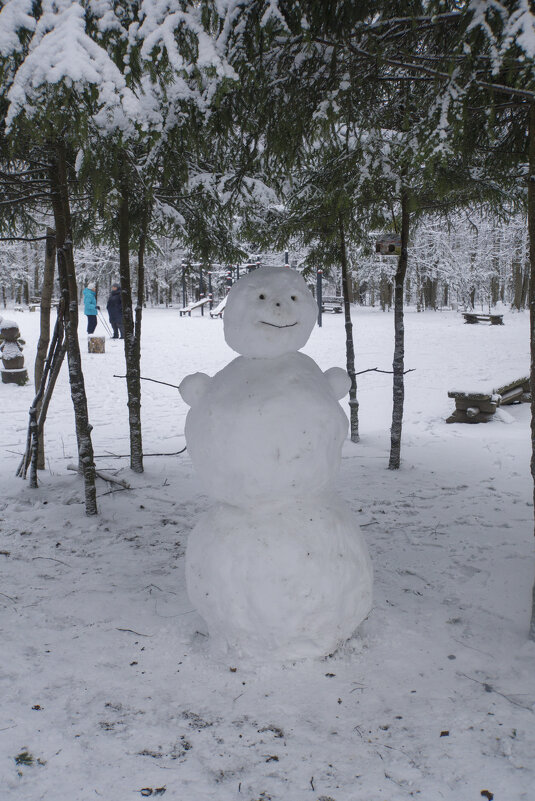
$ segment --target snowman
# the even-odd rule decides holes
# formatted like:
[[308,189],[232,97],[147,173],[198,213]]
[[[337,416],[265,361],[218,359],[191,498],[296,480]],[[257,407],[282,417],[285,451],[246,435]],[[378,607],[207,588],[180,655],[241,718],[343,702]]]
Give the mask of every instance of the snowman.
[[241,278],[230,290],[224,316],[225,342],[240,355],[213,377],[200,372],[186,377],[180,385],[181,396],[190,407],[185,426],[186,442],[194,467],[215,504],[200,518],[190,536],[186,556],[186,580],[190,600],[205,621],[214,645],[244,657],[284,660],[328,655],[349,638],[371,609],[372,570],[365,542],[346,505],[334,490],[349,421],[338,402],[348,391],[350,383],[347,373],[337,366],[323,372],[311,358],[300,352],[313,330],[318,306],[300,274],[288,268],[263,267]]

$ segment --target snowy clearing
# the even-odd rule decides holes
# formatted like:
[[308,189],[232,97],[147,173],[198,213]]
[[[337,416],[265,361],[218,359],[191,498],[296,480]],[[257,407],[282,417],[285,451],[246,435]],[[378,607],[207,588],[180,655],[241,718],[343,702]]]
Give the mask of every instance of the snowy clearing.
[[[126,459],[98,458],[97,468],[116,471],[133,489],[121,491],[98,478],[100,515],[85,517],[82,482],[67,466],[76,461],[74,421],[65,364],[49,412],[46,433],[47,468],[36,491],[14,476],[24,445],[33,386],[0,385],[2,466],[0,479],[2,660],[1,664],[0,775],[2,801],[88,801],[99,797],[119,801],[151,796],[177,801],[400,801],[418,797],[426,801],[531,801],[535,784],[535,644],[527,641],[534,553],[531,497],[529,405],[510,406],[485,425],[445,424],[454,404],[447,391],[495,387],[529,372],[529,314],[504,312],[504,326],[465,325],[457,312],[406,313],[406,369],[406,399],[401,471],[387,471],[391,406],[391,376],[371,372],[359,377],[361,443],[345,442],[339,491],[360,522],[375,570],[374,608],[354,638],[330,658],[279,665],[257,665],[213,657],[199,617],[192,609],[184,588],[184,548],[197,516],[211,504],[192,471],[188,455],[146,457],[144,475],[131,474]],[[197,369],[212,375],[235,356],[224,343],[221,319],[179,317],[177,309],[146,309],[143,318],[142,375],[175,383]],[[128,453],[128,435],[125,382],[122,342],[106,340],[106,354],[87,354],[82,313],[80,333],[95,455]],[[146,454],[180,451],[187,408],[175,389],[144,381],[142,405]],[[358,369],[392,369],[393,316],[366,307],[353,310]],[[326,315],[304,349],[324,369],[345,363],[343,315]],[[8,310],[5,315],[19,323],[31,374],[40,315]]]

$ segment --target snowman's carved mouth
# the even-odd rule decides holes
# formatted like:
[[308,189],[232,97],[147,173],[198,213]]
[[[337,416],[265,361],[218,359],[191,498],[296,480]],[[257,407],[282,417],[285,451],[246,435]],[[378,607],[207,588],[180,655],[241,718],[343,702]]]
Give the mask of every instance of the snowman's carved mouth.
[[267,325],[281,329],[286,328],[293,327],[299,323],[297,321],[291,324],[285,325],[279,325],[265,321],[260,321],[261,323]]

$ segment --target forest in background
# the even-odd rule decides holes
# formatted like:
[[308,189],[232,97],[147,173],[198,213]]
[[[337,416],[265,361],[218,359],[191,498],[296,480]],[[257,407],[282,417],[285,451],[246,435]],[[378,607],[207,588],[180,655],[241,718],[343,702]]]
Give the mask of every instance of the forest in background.
[[[424,217],[420,220],[409,243],[410,250],[405,287],[405,304],[419,310],[453,308],[466,309],[489,309],[500,303],[517,310],[527,309],[529,290],[529,241],[526,214],[517,214],[506,222],[490,217],[483,218],[453,215],[446,226],[439,220]],[[145,258],[144,298],[148,306],[180,306],[209,293],[208,271],[214,302],[222,298],[239,275],[260,264],[284,264],[286,255],[269,252],[254,254],[250,259],[234,264],[198,262],[176,241],[169,237],[158,237]],[[1,305],[27,305],[39,299],[44,275],[44,246],[42,242],[4,242],[0,254]],[[367,247],[351,248],[349,262],[352,302],[391,310],[397,255],[382,255],[374,252],[377,234],[370,233]],[[87,244],[76,248],[78,295],[80,302],[84,286],[94,281],[101,296],[107,294],[119,274],[119,253],[113,246]],[[340,268],[319,263],[316,268],[323,270],[324,292],[328,295],[343,296]],[[303,269],[313,292],[315,288],[314,266],[308,265],[303,250],[289,252],[289,265]],[[54,295],[59,298],[59,286],[56,281]],[[133,290],[137,291],[136,276],[133,276]]]

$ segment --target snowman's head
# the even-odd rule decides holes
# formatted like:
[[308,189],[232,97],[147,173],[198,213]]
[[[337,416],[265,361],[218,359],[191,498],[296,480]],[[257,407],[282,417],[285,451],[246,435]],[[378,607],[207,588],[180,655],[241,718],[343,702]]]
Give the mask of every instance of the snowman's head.
[[308,339],[316,321],[318,310],[317,305],[302,276],[294,270],[284,267],[262,267],[242,277],[230,290],[224,314],[224,333],[227,344],[239,354],[250,357],[273,358],[302,348]]

